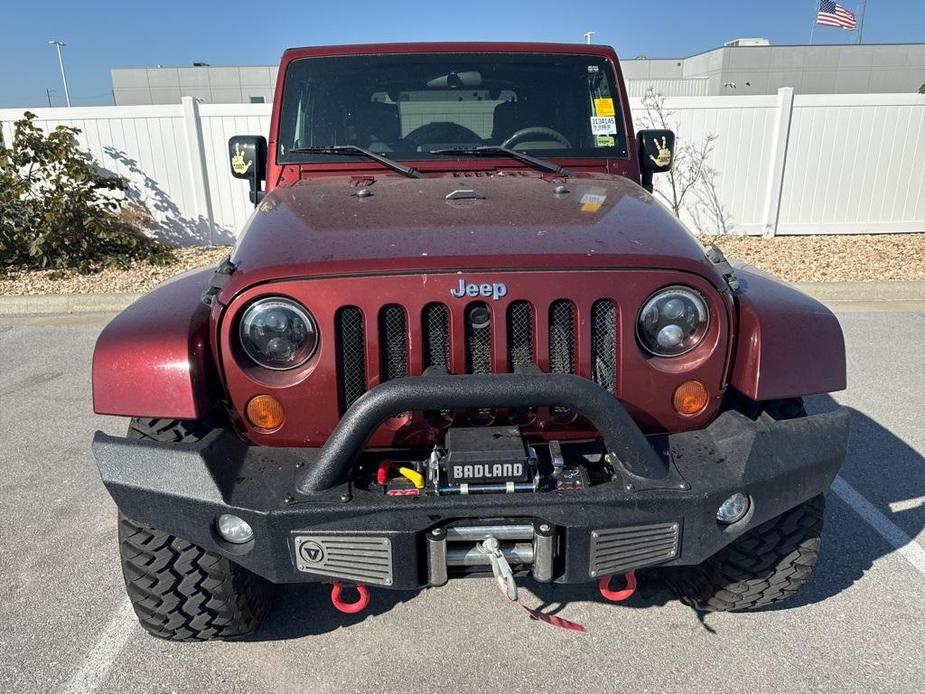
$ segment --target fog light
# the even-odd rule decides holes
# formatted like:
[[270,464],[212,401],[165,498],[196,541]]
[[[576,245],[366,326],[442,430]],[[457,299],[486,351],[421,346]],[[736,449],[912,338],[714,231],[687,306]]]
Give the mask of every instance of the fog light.
[[724,524],[731,524],[740,520],[745,516],[749,509],[750,505],[749,497],[742,493],[735,493],[726,499],[719,508],[716,515],[718,521]]
[[238,544],[243,544],[249,542],[254,536],[253,530],[249,524],[241,518],[232,514],[221,514],[216,520],[216,528],[219,535],[225,540],[231,543]]

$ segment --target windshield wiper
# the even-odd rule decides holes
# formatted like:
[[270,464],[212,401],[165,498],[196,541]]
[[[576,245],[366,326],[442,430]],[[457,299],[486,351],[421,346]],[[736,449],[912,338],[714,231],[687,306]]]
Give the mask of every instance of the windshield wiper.
[[430,150],[429,154],[438,155],[458,155],[481,156],[507,156],[539,169],[556,173],[566,176],[573,176],[572,172],[552,162],[530,156],[521,152],[512,149],[499,146],[486,145],[473,147]]
[[424,178],[423,174],[415,168],[405,166],[384,156],[362,147],[354,145],[337,145],[333,146],[313,147],[301,147],[288,150],[287,154],[310,154],[353,155],[360,155],[377,162],[395,171],[412,178]]

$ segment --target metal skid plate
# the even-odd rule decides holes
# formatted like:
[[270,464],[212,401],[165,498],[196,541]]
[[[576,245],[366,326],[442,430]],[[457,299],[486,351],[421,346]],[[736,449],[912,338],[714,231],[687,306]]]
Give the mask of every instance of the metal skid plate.
[[675,558],[678,552],[680,536],[680,521],[627,527],[593,530],[591,534],[589,576],[595,578],[628,570],[661,563]]
[[393,583],[392,546],[390,538],[373,536],[332,534],[315,534],[309,535],[296,534],[293,538],[296,565],[299,571],[359,583],[388,586]]

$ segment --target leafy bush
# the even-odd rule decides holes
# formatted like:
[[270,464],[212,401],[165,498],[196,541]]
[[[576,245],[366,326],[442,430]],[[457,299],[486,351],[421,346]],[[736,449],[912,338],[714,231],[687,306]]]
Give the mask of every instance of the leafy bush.
[[126,266],[135,258],[169,263],[173,258],[172,252],[146,236],[124,212],[120,193],[128,187],[125,179],[101,171],[89,156],[76,146],[75,137],[80,131],[76,128],[61,126],[47,134],[34,124],[35,115],[26,111],[23,119],[15,123],[12,147],[0,146],[0,268],[73,268],[85,273],[106,266]]

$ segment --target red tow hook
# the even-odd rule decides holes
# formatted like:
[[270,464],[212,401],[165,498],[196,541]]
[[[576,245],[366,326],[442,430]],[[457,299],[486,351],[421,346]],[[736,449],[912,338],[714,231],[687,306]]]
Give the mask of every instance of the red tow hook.
[[365,610],[369,603],[369,592],[366,586],[361,584],[354,584],[359,597],[357,601],[353,602],[345,602],[341,599],[341,595],[344,585],[341,581],[333,581],[331,596],[331,601],[334,607],[339,611],[346,614],[355,614]]
[[613,576],[606,576],[600,579],[599,584],[599,590],[602,597],[609,601],[616,602],[625,601],[633,595],[636,589],[637,583],[634,570],[630,570],[625,574],[626,586],[623,590],[611,590],[609,586]]

